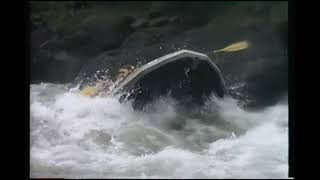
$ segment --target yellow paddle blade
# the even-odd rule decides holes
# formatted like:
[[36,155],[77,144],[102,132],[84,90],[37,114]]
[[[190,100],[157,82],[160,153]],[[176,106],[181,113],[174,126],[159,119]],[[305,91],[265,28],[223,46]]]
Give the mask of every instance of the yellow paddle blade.
[[96,88],[92,86],[87,86],[81,90],[81,94],[85,96],[90,96],[91,97],[95,94],[96,90]]
[[219,50],[215,50],[214,53],[221,52],[228,52],[239,51],[245,49],[249,47],[249,43],[246,41],[240,41],[242,42],[235,43],[228,46],[224,48]]

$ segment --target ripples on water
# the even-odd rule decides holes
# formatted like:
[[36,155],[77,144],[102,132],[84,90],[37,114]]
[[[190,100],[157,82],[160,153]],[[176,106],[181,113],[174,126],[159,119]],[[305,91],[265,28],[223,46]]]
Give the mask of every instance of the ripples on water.
[[31,89],[30,102],[30,177],[97,178],[286,178],[288,174],[288,102],[280,102],[276,105],[257,112],[246,112],[237,105],[237,101],[227,97],[223,100],[213,98],[207,102],[206,106],[195,112],[179,110],[175,105],[174,101],[168,98],[163,98],[156,102],[152,111],[146,113],[134,111],[129,103],[120,104],[116,98],[110,97],[100,97],[90,98],[79,95],[76,90],[72,92],[67,90],[67,85],[57,84],[32,84]]

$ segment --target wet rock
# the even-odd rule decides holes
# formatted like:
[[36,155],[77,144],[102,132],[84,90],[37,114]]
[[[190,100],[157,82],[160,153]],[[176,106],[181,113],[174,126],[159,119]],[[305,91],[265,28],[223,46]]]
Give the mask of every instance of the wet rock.
[[170,25],[159,27],[151,27],[143,29],[144,30],[137,31],[131,34],[124,42],[121,47],[122,48],[126,48],[137,49],[152,45],[158,43],[167,41],[175,37],[179,34],[189,29],[181,24],[170,24]]
[[52,38],[54,39],[50,39],[45,41],[39,46],[40,50],[42,50],[50,52],[56,52],[60,50],[65,49],[65,41],[62,39]]
[[31,62],[31,70],[30,68],[31,76],[31,81],[32,83],[41,82],[52,82],[63,83],[70,82],[75,79],[82,65],[82,61],[78,58],[74,57],[66,52],[62,51],[61,51],[57,53],[50,53],[46,51],[40,51],[34,58]]
[[75,54],[86,56],[93,56],[105,51],[117,48],[119,47],[126,36],[132,32],[132,30],[129,24],[130,20],[125,17],[118,19],[106,19],[100,18],[102,19],[93,20],[83,27],[82,31],[70,37],[65,39],[67,48]]
[[154,12],[150,12],[148,15],[149,19],[157,18],[163,15],[162,14],[160,11],[152,11]]
[[123,15],[123,19],[124,23],[129,24],[133,23],[136,19],[135,17],[129,15],[125,15],[124,17]]
[[[97,70],[110,69],[110,74],[115,74],[122,64],[129,64],[134,65],[138,62],[144,64],[154,59],[171,52],[184,48],[206,53],[210,53],[214,49],[221,48],[233,42],[244,40],[249,40],[253,46],[246,51],[233,53],[223,53],[215,55],[213,59],[225,76],[230,74],[238,78],[235,82],[244,81],[248,82],[247,92],[260,103],[277,96],[288,88],[284,85],[286,81],[287,66],[286,57],[282,57],[284,49],[288,42],[287,35],[288,31],[286,9],[279,5],[275,4],[269,7],[263,4],[252,11],[248,12],[243,4],[239,3],[236,8],[229,4],[222,7],[221,3],[215,2],[210,5],[192,2],[188,5],[184,2],[166,3],[160,8],[156,8],[144,18],[134,18],[130,16],[119,18],[118,16],[105,18],[88,17],[71,33],[62,33],[56,38],[56,33],[45,27],[45,23],[32,23],[31,46],[32,63],[31,70],[32,80],[55,81],[70,81],[76,76],[78,80],[93,76]],[[258,63],[259,59],[266,59],[262,64]],[[281,56],[281,58],[275,61],[271,60]],[[169,17],[164,16],[165,12]],[[35,20],[41,22],[39,18]]]
[[110,50],[119,47],[128,34],[132,33],[132,30],[129,25],[132,20],[129,16],[118,18],[109,18],[111,19],[103,18],[88,18],[84,20],[82,25],[80,25],[75,32],[61,35],[61,38],[57,40],[47,42],[42,48],[49,50],[57,49],[60,50],[65,50],[72,54],[76,56],[81,56],[90,57],[95,56],[100,53],[104,51]]
[[182,22],[182,18],[178,16],[172,16],[174,17],[170,17],[168,21],[171,23],[181,23]]
[[83,21],[83,23],[77,27],[75,32],[71,33],[64,33],[60,32],[59,36],[48,28],[42,27],[37,29],[31,33],[31,52],[32,70],[31,81],[60,82],[70,82],[74,80],[80,69],[86,62],[86,60],[95,57],[103,52],[118,48],[122,43],[126,36],[132,32],[131,26],[129,26],[132,21],[128,15],[123,17],[103,18],[89,18]]
[[152,32],[144,31],[139,31],[132,33],[123,43],[121,47],[124,48],[124,47],[129,48],[140,48],[145,47],[148,43],[149,42],[153,39],[153,35],[154,36]]
[[135,21],[130,25],[131,27],[131,28],[135,29],[139,29],[147,26],[148,22],[146,18],[140,18]]
[[115,49],[113,50],[107,51],[106,54],[110,56],[114,56],[119,54],[120,52],[121,54],[121,49]]
[[168,17],[158,17],[160,18],[156,18],[152,20],[148,23],[148,26],[153,27],[162,26],[167,24],[168,22]]
[[31,55],[36,54],[36,51],[39,51],[40,47],[41,49],[42,44],[49,40],[54,38],[54,36],[56,36],[54,32],[53,32],[46,26],[41,25],[37,26],[35,24],[35,30],[31,32],[30,40],[31,42],[31,49],[32,49],[34,53]]

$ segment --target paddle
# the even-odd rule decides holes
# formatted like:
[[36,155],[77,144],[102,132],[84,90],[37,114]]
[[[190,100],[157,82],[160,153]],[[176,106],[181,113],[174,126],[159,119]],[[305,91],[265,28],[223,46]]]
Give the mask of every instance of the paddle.
[[249,47],[249,43],[246,41],[239,41],[241,42],[234,43],[222,49],[218,50],[214,50],[213,53],[224,52],[233,52],[243,50],[248,48]]

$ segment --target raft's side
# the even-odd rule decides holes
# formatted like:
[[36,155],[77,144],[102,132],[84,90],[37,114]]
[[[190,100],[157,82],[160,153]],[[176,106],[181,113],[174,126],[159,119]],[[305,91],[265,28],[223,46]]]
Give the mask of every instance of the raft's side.
[[224,94],[226,89],[225,84],[225,82],[221,73],[219,69],[214,63],[207,55],[193,51],[189,50],[180,50],[173,53],[163,56],[152,61],[137,69],[129,75],[128,75],[126,79],[120,82],[114,90],[116,93],[126,89],[130,87],[147,74],[160,67],[171,62],[188,57],[193,58],[198,60],[207,61],[217,74],[219,78],[221,87],[222,87]]

